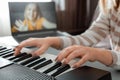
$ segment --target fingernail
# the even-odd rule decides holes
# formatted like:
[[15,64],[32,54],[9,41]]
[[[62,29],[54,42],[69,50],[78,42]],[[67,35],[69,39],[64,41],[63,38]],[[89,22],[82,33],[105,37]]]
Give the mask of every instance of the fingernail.
[[72,68],[77,68],[77,65],[73,65]]
[[64,58],[63,64],[67,64],[67,60],[65,59]]
[[56,57],[55,60],[56,61],[58,62],[58,57]]
[[32,53],[32,57],[36,57],[37,55],[34,53]]
[[15,48],[19,48],[19,46],[15,46]]
[[13,56],[17,56],[16,52],[15,54],[14,52]]
[[13,48],[14,52],[16,50],[18,46],[17,46]]
[[13,51],[15,51],[15,48],[13,48]]

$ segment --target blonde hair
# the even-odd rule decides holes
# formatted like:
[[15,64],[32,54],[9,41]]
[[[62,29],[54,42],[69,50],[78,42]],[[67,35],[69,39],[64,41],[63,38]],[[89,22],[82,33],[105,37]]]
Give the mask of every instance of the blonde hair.
[[99,4],[101,11],[104,11],[102,12],[106,13],[113,9],[117,11],[118,11],[118,10],[120,6],[120,0],[100,0],[99,3]]
[[42,16],[39,6],[37,3],[28,3],[25,8],[24,12],[24,16],[26,20],[28,20],[27,17],[26,11],[27,11],[28,6],[32,4],[36,6],[37,12],[36,20],[37,19],[42,17]]

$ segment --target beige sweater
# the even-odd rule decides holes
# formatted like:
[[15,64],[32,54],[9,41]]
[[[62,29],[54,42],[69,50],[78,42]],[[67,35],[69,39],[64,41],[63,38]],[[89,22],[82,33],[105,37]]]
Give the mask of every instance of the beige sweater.
[[61,38],[63,42],[63,48],[67,47],[68,46],[77,44],[78,45],[90,46],[92,47],[105,38],[109,35],[110,37],[111,47],[110,45],[111,49],[112,50],[110,50],[113,56],[113,67],[119,69],[120,69],[120,54],[119,50],[120,42],[120,13],[115,11],[115,10],[111,11],[110,13],[106,14],[100,13],[100,14],[96,20],[96,21],[93,22],[93,23],[88,30],[86,30],[83,34],[74,36],[65,37],[61,37]]

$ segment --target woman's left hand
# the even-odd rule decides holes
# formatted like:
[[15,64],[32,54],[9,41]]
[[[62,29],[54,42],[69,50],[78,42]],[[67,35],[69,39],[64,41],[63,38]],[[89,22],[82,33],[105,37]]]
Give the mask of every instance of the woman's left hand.
[[[106,65],[110,65],[112,62],[112,56],[109,51],[97,48],[88,47],[82,46],[75,45],[68,47],[62,50],[59,54],[56,59],[56,61],[61,61],[59,62],[63,61],[64,65],[65,64],[69,63],[72,59],[76,58],[80,58],[81,59],[77,62],[73,64],[73,67],[77,68],[78,67],[83,64],[87,61],[91,61],[91,62],[99,60],[97,61],[99,61]],[[105,58],[107,59],[104,59]]]

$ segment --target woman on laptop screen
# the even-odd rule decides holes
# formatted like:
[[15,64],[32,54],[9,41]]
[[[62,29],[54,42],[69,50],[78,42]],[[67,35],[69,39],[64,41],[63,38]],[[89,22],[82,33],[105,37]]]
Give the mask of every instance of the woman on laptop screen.
[[28,3],[30,4],[26,5],[24,12],[24,20],[23,21],[19,19],[20,20],[15,20],[15,24],[12,28],[12,32],[25,31],[29,31],[27,30],[31,31],[36,30],[47,29],[56,28],[56,24],[52,23],[53,22],[50,22],[43,17],[40,11],[39,6],[35,3]]

